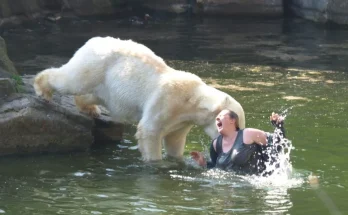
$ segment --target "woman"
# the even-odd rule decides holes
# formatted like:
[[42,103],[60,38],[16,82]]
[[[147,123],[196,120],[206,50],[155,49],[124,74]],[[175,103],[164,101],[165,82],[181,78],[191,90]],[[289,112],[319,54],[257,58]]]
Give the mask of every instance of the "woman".
[[[220,169],[233,171],[244,174],[271,174],[264,172],[265,168],[265,162],[274,162],[274,158],[270,158],[264,151],[271,148],[271,153],[278,153],[281,147],[273,145],[274,142],[280,142],[281,138],[285,137],[285,131],[283,125],[283,118],[277,114],[273,113],[269,118],[278,131],[278,136],[253,128],[247,128],[240,130],[238,126],[238,116],[235,112],[228,110],[222,110],[218,115],[216,119],[216,124],[218,131],[220,134],[217,138],[213,140],[210,149],[210,153],[211,161],[207,162],[206,161],[202,153],[194,151],[190,153],[192,157],[200,166],[211,168],[215,167]],[[278,137],[273,140],[273,136]]]

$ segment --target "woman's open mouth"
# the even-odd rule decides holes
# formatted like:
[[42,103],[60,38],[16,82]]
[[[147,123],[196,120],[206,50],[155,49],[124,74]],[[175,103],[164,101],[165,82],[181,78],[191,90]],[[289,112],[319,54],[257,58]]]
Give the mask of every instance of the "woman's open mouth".
[[217,124],[216,124],[219,129],[222,128],[222,122],[217,122]]

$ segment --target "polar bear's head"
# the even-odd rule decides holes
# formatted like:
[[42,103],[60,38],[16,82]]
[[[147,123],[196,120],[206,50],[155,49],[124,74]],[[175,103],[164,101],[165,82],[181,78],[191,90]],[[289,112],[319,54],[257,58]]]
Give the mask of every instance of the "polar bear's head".
[[208,91],[212,92],[214,94],[206,93],[203,100],[202,100],[201,104],[204,108],[208,110],[205,114],[205,124],[203,125],[205,133],[211,137],[212,139],[216,138],[219,134],[216,127],[216,121],[215,121],[217,116],[222,110],[227,109],[237,113],[239,120],[238,122],[240,130],[245,128],[245,114],[241,104],[229,95],[221,91],[211,87]]

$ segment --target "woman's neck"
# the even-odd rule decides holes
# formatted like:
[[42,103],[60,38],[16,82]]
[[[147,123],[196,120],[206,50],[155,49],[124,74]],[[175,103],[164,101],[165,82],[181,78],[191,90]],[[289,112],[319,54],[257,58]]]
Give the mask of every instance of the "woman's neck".
[[235,142],[237,135],[238,131],[232,131],[234,132],[230,132],[226,135],[223,135],[222,147],[222,151],[225,153],[227,153],[233,146]]
[[229,134],[224,134],[223,136],[226,141],[231,142],[229,141],[234,141],[237,135],[238,131],[239,130],[236,130],[232,131],[227,133]]

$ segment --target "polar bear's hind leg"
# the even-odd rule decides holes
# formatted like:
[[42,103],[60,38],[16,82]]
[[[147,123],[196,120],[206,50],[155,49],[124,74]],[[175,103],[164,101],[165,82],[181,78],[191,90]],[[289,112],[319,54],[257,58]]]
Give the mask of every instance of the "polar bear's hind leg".
[[92,94],[85,94],[87,95],[76,96],[74,97],[77,108],[82,112],[86,113],[92,117],[94,117],[96,118],[100,116],[101,112],[100,108],[96,105],[100,104],[100,100]]

